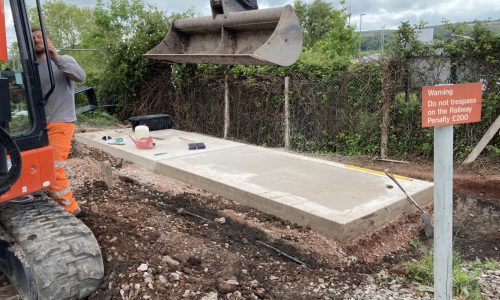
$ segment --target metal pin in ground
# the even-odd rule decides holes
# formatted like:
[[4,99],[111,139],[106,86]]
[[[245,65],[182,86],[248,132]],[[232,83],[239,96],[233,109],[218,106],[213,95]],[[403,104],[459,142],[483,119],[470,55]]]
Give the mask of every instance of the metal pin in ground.
[[307,264],[306,264],[298,259],[291,256],[276,248],[270,245],[260,241],[256,241],[256,243],[260,244],[266,247],[275,251],[280,255],[285,257],[297,263],[306,267],[308,267]]
[[210,223],[213,223],[213,221],[208,219],[204,217],[187,211],[182,208],[181,208],[176,211],[180,214],[184,214],[192,216],[206,221]]

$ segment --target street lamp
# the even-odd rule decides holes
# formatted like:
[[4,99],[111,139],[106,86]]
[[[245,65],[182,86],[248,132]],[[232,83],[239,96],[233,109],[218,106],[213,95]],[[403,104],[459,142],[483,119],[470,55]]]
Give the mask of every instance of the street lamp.
[[359,29],[360,33],[362,29],[362,17],[367,14],[363,13],[361,14],[360,15],[360,31]]
[[349,11],[348,16],[348,23],[350,26],[351,22],[351,14],[352,16],[351,10],[351,6],[347,7],[349,8],[348,11]]
[[[361,14],[360,15],[360,27],[359,32],[361,33],[361,32],[362,26],[362,17],[365,15],[367,15],[363,13]],[[359,50],[361,53],[362,47],[361,42],[360,40],[359,46]],[[360,34],[359,36],[361,41],[361,34]]]
[[384,53],[384,49],[385,37],[385,30],[386,24],[384,24],[382,28],[381,43],[381,55],[385,54]]

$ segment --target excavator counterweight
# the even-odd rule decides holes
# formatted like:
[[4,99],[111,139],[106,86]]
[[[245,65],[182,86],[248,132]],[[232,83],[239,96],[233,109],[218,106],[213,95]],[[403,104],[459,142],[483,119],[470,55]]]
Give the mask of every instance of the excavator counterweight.
[[156,47],[144,55],[149,58],[177,63],[198,63],[229,64],[270,65],[289,66],[297,60],[302,50],[303,39],[300,25],[293,6],[287,5],[283,7],[266,9],[257,9],[257,1],[237,0],[211,0],[212,16],[175,20],[165,39]]

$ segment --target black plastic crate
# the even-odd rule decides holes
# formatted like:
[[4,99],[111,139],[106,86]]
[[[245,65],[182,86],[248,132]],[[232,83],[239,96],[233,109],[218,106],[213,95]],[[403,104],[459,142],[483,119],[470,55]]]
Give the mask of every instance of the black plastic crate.
[[173,120],[170,115],[162,114],[157,114],[153,115],[149,115],[139,116],[129,118],[129,120],[132,124],[134,132],[136,126],[143,125],[148,126],[149,130],[152,131],[160,130],[169,129],[173,127]]

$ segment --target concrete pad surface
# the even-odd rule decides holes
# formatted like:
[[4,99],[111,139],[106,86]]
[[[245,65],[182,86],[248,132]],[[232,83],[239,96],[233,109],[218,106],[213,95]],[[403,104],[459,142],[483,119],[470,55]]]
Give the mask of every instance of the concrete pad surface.
[[[349,240],[363,235],[399,218],[404,214],[415,210],[401,190],[383,173],[356,167],[308,157],[284,151],[259,147],[225,140],[194,133],[185,132],[171,129],[151,132],[156,144],[155,150],[141,150],[136,148],[129,138],[133,133],[129,128],[79,134],[75,137],[78,141],[102,150],[116,157],[124,159],[171,178],[223,196],[236,202],[256,208],[262,211],[316,230],[341,241]],[[422,205],[430,203],[433,197],[433,183],[397,176],[399,182],[412,197]],[[126,145],[110,145],[102,140],[103,136],[126,138]],[[207,147],[203,150],[188,150],[188,143],[203,142]]]

